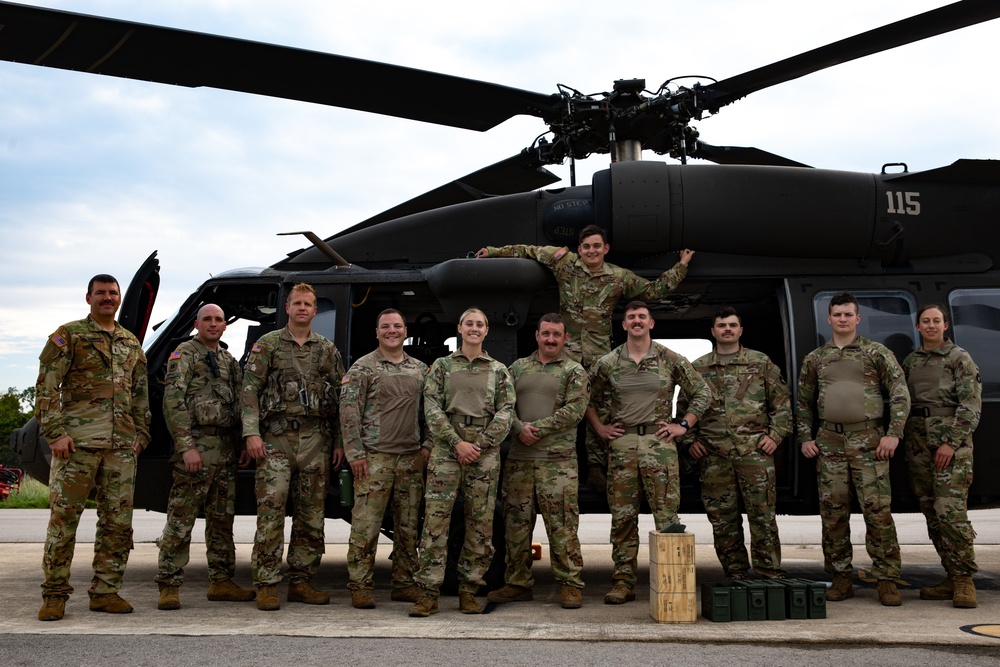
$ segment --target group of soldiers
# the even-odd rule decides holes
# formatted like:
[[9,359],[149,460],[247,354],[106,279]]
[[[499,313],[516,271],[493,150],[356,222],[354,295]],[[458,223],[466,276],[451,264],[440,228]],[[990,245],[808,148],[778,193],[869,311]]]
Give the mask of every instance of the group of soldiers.
[[[655,322],[643,299],[662,299],[684,279],[693,251],[683,250],[678,264],[652,282],[603,261],[610,247],[604,231],[592,225],[582,231],[577,255],[566,248],[517,246],[482,248],[476,255],[532,257],[552,270],[559,284],[561,313],[542,316],[535,332],[538,350],[506,367],[484,352],[489,323],[484,312],[472,307],[459,318],[457,350],[428,366],[406,353],[406,315],[390,308],[376,318],[376,350],[358,359],[347,372],[335,344],[311,330],[318,303],[312,286],[296,284],[286,299],[287,326],[264,335],[251,348],[244,371],[220,342],[227,320],[219,305],[203,304],[194,323],[196,335],[170,354],[165,381],[163,412],[176,447],[167,521],[158,543],[159,609],[177,609],[196,515],[204,507],[210,601],[255,601],[261,611],[281,608],[277,585],[288,575],[287,601],[327,605],[331,596],[311,585],[324,551],[324,508],[331,472],[347,464],[353,473],[354,501],[348,557],[348,584],[354,608],[375,608],[374,559],[384,513],[391,510],[394,540],[390,599],[411,602],[410,616],[437,614],[454,508],[462,497],[465,536],[458,562],[460,612],[482,613],[475,596],[493,559],[493,509],[500,492],[506,543],[505,585],[486,596],[495,603],[532,600],[531,539],[537,506],[549,537],[552,569],[564,609],[583,605],[576,445],[578,428],[586,431],[588,485],[606,491],[612,519],[613,585],[603,601],[618,605],[635,599],[640,501],[646,497],[658,531],[675,527],[680,500],[679,456],[687,453],[699,463],[703,500],[714,531],[716,551],[728,578],[783,576],[775,512],[774,452],[792,430],[789,391],[768,356],[743,347],[740,315],[727,307],[712,320],[713,351],[692,363],[651,338]],[[964,509],[971,477],[972,434],[979,419],[979,373],[966,353],[938,335],[948,327],[943,307],[922,310],[916,323],[926,346],[906,359],[912,387],[887,348],[856,335],[860,307],[851,295],[839,295],[829,305],[833,339],[806,357],[799,380],[798,434],[804,456],[817,457],[826,570],[834,576],[828,600],[852,597],[849,504],[852,484],[864,512],[880,602],[898,606],[899,549],[889,507],[888,461],[906,428],[917,489],[948,578],[920,595],[975,607],[973,533]],[[88,287],[89,316],[58,328],[42,351],[35,412],[53,454],[40,621],[64,616],[76,528],[92,483],[97,485],[98,522],[90,610],[127,614],[133,607],[118,595],[132,542],[131,520],[136,458],[150,440],[146,361],[138,341],[113,319],[122,299],[115,278],[99,274]],[[257,530],[251,556],[252,589],[236,585],[233,528],[236,466],[256,463]],[[612,312],[621,298],[633,299],[624,309],[625,344],[610,350]],[[293,510],[286,571],[282,572],[285,512],[290,499]],[[751,529],[751,554],[744,545],[741,510],[746,509]],[[500,486],[500,443],[510,435],[511,443]],[[890,393],[890,423],[883,429],[881,390]],[[961,396],[944,386],[957,375]],[[675,388],[680,388],[676,419],[672,418]]]

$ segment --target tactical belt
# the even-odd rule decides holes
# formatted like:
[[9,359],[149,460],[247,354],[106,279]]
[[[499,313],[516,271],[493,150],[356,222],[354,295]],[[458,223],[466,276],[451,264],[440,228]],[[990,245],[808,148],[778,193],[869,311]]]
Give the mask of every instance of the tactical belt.
[[204,435],[218,436],[219,435],[227,435],[233,431],[233,427],[227,426],[218,426],[200,425],[195,427]]
[[[280,418],[268,420],[264,423],[265,427],[269,427],[273,422],[278,422],[281,427],[281,431],[297,431],[305,429],[313,428],[321,424],[323,418],[312,416],[300,416],[293,418]],[[273,432],[270,428],[266,430]]]
[[948,407],[911,407],[911,416],[928,418],[929,417],[954,417],[957,409]]
[[871,419],[861,422],[846,424],[829,422],[825,421],[821,422],[821,428],[838,433],[851,433],[876,428],[882,428],[883,421],[880,417],[875,419]]
[[487,426],[491,420],[489,417],[475,417],[448,413],[448,418],[452,425],[457,426]]
[[637,425],[623,427],[624,432],[623,435],[631,434],[634,433],[640,436],[644,436],[648,433],[655,433],[658,427],[657,423],[646,423]]

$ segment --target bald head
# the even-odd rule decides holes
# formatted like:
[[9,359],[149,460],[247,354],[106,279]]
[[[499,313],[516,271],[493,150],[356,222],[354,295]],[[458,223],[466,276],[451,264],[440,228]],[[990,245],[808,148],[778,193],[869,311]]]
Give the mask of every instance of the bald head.
[[198,311],[194,326],[197,332],[197,338],[210,349],[214,350],[218,348],[218,344],[226,328],[226,320],[223,310],[218,306],[214,304],[205,304]]

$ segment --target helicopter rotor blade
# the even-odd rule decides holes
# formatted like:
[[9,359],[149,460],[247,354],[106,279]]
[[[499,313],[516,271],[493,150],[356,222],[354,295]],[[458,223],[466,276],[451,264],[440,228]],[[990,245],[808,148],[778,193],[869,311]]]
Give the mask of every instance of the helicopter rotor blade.
[[691,157],[709,160],[718,164],[779,166],[811,168],[811,166],[753,147],[723,146],[715,146],[698,141],[697,149],[691,153]]
[[995,0],[964,0],[880,27],[733,77],[702,87],[698,94],[702,99],[700,106],[713,112],[751,93],[824,69],[883,51],[1000,17],[1000,3]]
[[560,178],[543,167],[542,163],[532,151],[526,149],[520,153],[455,180],[393,207],[338,233],[330,238],[336,238],[390,220],[454,204],[477,200],[492,196],[526,192],[558,182]]
[[450,75],[319,52],[0,1],[0,60],[190,87],[210,87],[328,105],[484,132],[515,115],[545,116],[560,97]]

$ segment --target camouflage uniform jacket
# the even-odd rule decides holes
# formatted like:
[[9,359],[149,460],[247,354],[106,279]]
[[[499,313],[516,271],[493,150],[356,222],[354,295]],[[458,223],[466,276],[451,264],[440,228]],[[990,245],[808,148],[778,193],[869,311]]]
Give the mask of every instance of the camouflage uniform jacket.
[[655,373],[659,379],[659,388],[655,402],[652,421],[671,421],[675,387],[679,385],[683,393],[689,397],[687,411],[700,418],[707,410],[711,402],[711,392],[704,381],[687,359],[655,341],[651,341],[651,346],[645,357],[637,365],[630,356],[626,343],[601,358],[590,371],[591,387],[591,403],[603,423],[610,423],[616,420],[621,411],[621,397],[620,384],[622,376],[647,371]]
[[100,449],[124,449],[133,447],[137,442],[144,448],[150,440],[149,424],[150,418],[146,358],[136,337],[116,322],[114,334],[104,331],[89,315],[84,319],[68,323],[60,327],[50,336],[40,356],[40,370],[36,386],[36,415],[43,435],[50,444],[67,435],[73,439],[75,446]]
[[454,399],[452,375],[464,373],[487,373],[485,399],[478,414],[471,417],[485,417],[490,421],[480,432],[474,443],[484,452],[499,445],[507,436],[513,422],[515,393],[507,368],[484,352],[470,360],[458,349],[449,356],[438,358],[431,366],[424,388],[424,407],[427,428],[433,439],[433,447],[446,447],[454,458],[454,448],[462,439],[449,419],[449,410]]
[[564,353],[588,368],[611,350],[611,325],[614,308],[621,298],[654,300],[664,298],[675,289],[687,275],[687,267],[679,263],[653,281],[642,278],[627,270],[606,262],[598,272],[591,272],[577,254],[569,251],[567,247],[519,245],[486,248],[490,256],[527,258],[536,260],[551,270],[558,284],[561,314],[565,321],[569,336]]
[[283,432],[282,420],[309,417],[326,419],[331,427],[330,434],[339,442],[339,430],[334,427],[339,401],[339,383],[344,373],[342,358],[333,342],[312,331],[302,347],[308,350],[308,360],[302,359],[300,347],[288,327],[264,334],[252,348],[244,370],[241,415],[243,437],[261,434],[261,425],[271,421]]
[[841,349],[831,340],[806,356],[799,374],[797,406],[797,424],[799,440],[805,442],[814,439],[812,431],[817,414],[820,419],[825,419],[825,394],[831,379],[825,375],[831,365],[841,361],[861,362],[863,370],[864,420],[881,419],[884,413],[882,390],[886,390],[889,396],[889,423],[884,433],[888,436],[902,438],[905,424],[910,408],[910,399],[903,372],[892,352],[883,345],[857,335],[855,340]]
[[[926,430],[932,441],[927,444],[933,447],[946,443],[955,449],[973,446],[972,435],[979,423],[982,407],[982,386],[978,367],[967,352],[948,339],[942,345],[929,351],[919,348],[905,358],[903,365],[913,401],[913,408],[954,408],[955,416],[930,416],[926,418]],[[915,415],[913,419],[922,418]]]
[[518,459],[522,450],[530,449],[537,456],[525,456],[524,458],[542,458],[558,460],[576,456],[576,444],[577,426],[582,419],[589,402],[589,381],[587,373],[580,364],[564,356],[543,364],[536,350],[528,357],[516,360],[510,367],[510,372],[518,399],[511,434],[516,436],[525,426],[519,415],[525,414],[522,400],[522,391],[518,389],[519,380],[534,374],[543,374],[553,379],[552,410],[548,416],[529,420],[532,425],[539,429],[540,440],[529,447],[516,440],[513,441],[509,458]]
[[163,409],[166,425],[174,441],[175,454],[179,454],[196,448],[196,437],[201,434],[199,427],[236,427],[239,423],[239,409],[237,404],[242,384],[242,374],[236,359],[221,345],[216,352],[219,377],[215,378],[208,359],[208,349],[203,342],[196,338],[181,344],[169,357],[163,399]]
[[[377,349],[356,361],[342,380],[340,400],[340,431],[347,461],[357,461],[365,458],[367,452],[412,453],[420,447],[419,407],[428,368],[423,362],[404,353],[404,359],[398,364],[388,359]],[[381,422],[384,414],[398,411],[406,422],[393,421],[397,436],[405,436],[401,442],[385,443]],[[382,382],[386,379],[412,380],[403,384]]]
[[[712,395],[712,404],[681,442],[688,445],[700,440],[710,452],[723,455],[734,454],[745,456],[756,450],[762,436],[768,435],[778,446],[791,431],[791,408],[788,388],[782,379],[780,370],[766,354],[740,346],[738,353],[724,360],[714,351],[695,360],[693,365],[707,383]],[[686,394],[680,393],[677,410],[678,414],[685,414],[688,402]]]

